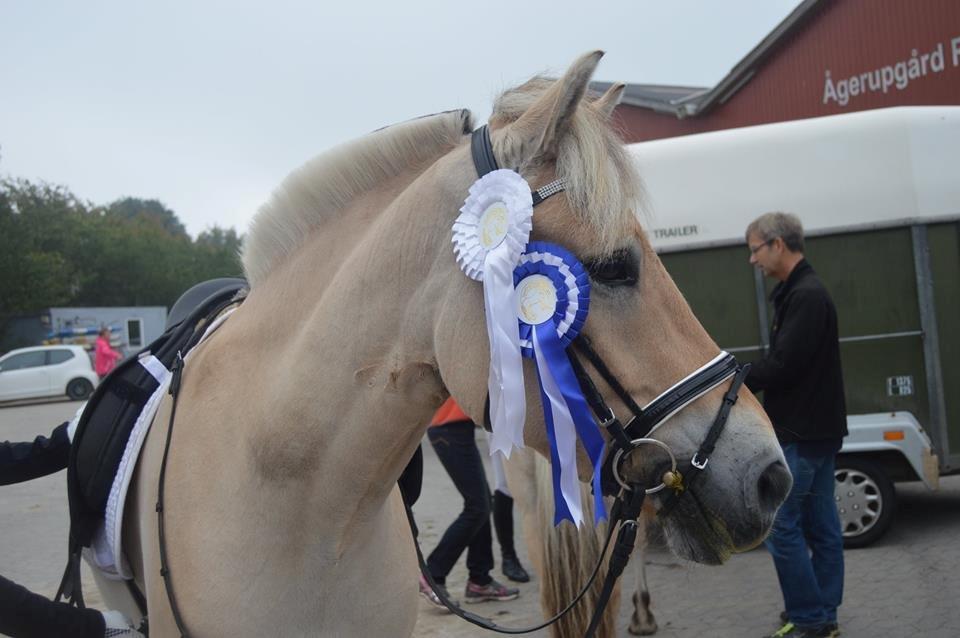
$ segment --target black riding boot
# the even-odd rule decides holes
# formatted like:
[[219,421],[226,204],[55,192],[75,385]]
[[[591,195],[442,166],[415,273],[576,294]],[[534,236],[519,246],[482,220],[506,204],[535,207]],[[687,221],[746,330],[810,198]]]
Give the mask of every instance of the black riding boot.
[[494,525],[502,556],[502,572],[509,579],[516,582],[527,582],[531,579],[526,571],[519,562],[515,549],[513,537],[514,528],[513,521],[513,498],[496,489],[493,500],[493,515]]

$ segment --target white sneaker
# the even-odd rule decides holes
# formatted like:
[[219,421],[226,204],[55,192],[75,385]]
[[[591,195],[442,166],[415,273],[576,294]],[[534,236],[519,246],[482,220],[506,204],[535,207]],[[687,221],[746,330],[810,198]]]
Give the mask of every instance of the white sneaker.
[[124,614],[114,609],[109,611],[101,612],[105,622],[105,638],[123,637],[124,638],[144,638],[143,634],[138,631]]

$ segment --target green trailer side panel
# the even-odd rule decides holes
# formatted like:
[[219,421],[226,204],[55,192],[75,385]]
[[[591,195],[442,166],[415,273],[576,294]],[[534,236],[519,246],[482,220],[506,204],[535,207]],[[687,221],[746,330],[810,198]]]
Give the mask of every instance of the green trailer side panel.
[[[837,309],[843,371],[848,414],[901,410],[910,411],[922,423],[929,424],[929,407],[921,336],[889,336],[901,333],[918,332],[921,327],[911,233],[909,227],[811,238],[806,241],[806,254],[831,294]],[[888,378],[910,376],[913,382],[912,394],[892,396],[887,389]],[[873,337],[865,340],[845,341],[864,337]]]
[[[805,255],[828,289],[837,309],[847,409],[849,414],[891,411],[910,411],[924,424],[929,423],[929,407],[921,337],[918,333],[921,329],[910,227],[806,238]],[[912,394],[889,394],[887,384],[890,377],[906,377],[912,380]],[[778,281],[769,278],[764,282],[768,295]],[[772,320],[773,310],[769,305],[768,314]]]
[[940,349],[940,358],[949,445],[949,450],[952,455],[960,454],[960,331],[960,235],[960,223],[948,223],[928,226],[928,233],[935,306]]
[[[907,411],[914,415],[925,428],[929,423],[929,407],[922,344],[920,336],[892,339],[850,342],[841,344],[841,357],[848,414],[857,414],[892,411]],[[887,378],[909,376],[913,379],[912,395],[889,395],[887,387]]]
[[754,288],[754,277],[752,267],[748,262],[748,252],[743,245],[686,252],[667,253],[660,256],[666,268],[696,315],[708,332],[721,347],[732,348],[757,347],[757,351],[737,352],[738,359],[751,360],[759,355],[760,331]]
[[914,331],[921,329],[911,235],[909,227],[876,231],[808,238],[806,242],[805,254],[826,285],[837,307],[840,338]]
[[[910,411],[926,428],[931,423],[917,286],[910,226],[887,229],[813,237],[806,240],[805,254],[828,288],[837,308],[848,414],[894,411]],[[722,348],[735,349],[739,360],[749,362],[761,356],[759,325],[753,274],[744,245],[662,254],[662,260],[699,319]],[[948,421],[954,425],[949,434],[951,451],[960,452],[960,363],[960,333],[953,328],[960,325],[960,224],[953,223],[930,226],[929,235]],[[913,385],[910,393],[890,393],[887,382],[894,377],[909,377]],[[764,281],[767,297],[777,282],[769,278]],[[767,315],[772,320],[773,308],[768,302]]]

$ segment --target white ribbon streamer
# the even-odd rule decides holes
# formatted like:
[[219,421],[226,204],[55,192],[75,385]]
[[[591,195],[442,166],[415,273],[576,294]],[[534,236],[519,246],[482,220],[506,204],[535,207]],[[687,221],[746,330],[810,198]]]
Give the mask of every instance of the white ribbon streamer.
[[458,263],[466,275],[483,283],[485,313],[490,350],[490,366],[488,381],[492,430],[491,455],[498,452],[509,458],[513,447],[523,447],[523,428],[526,410],[518,321],[515,313],[513,272],[527,243],[532,226],[532,196],[528,183],[518,174],[505,168],[484,175],[473,184],[453,226],[454,252]]
[[[549,400],[552,415],[558,455],[560,463],[560,481],[561,491],[574,523],[578,528],[583,522],[583,509],[576,463],[576,444],[577,438],[575,425],[559,388],[542,353],[543,349],[539,342],[537,332],[541,327],[533,326],[534,351],[543,389]],[[553,324],[544,324],[541,329],[554,330]]]
[[484,279],[483,283],[487,328],[491,351],[491,362],[488,380],[492,432],[490,454],[499,452],[509,459],[513,447],[524,448],[523,429],[526,407],[518,324],[515,309],[515,291],[513,283],[513,271],[515,264],[507,246],[502,244],[487,254],[484,266]]

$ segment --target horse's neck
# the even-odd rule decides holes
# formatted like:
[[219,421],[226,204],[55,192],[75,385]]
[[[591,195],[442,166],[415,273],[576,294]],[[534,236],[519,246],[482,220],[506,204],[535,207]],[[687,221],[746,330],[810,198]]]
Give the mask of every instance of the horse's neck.
[[435,311],[428,296],[420,292],[435,260],[431,251],[445,250],[450,227],[439,229],[427,213],[410,214],[404,206],[388,206],[385,212],[373,214],[390,196],[378,194],[357,202],[354,209],[309,240],[259,288],[253,290],[245,310],[257,324],[269,325],[270,340],[260,346],[263,369],[257,372],[270,388],[271,417],[275,422],[274,430],[308,444],[315,443],[321,457],[319,472],[334,485],[339,481],[351,486],[344,498],[362,494],[368,502],[356,504],[361,509],[380,506],[419,442],[432,412],[446,395],[436,370],[432,342],[432,330]]

